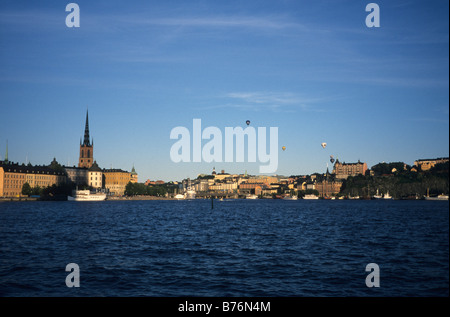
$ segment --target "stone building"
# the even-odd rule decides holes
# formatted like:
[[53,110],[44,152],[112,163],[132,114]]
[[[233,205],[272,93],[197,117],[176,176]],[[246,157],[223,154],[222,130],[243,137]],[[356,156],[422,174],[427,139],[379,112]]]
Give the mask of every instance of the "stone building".
[[39,187],[43,188],[54,185],[65,183],[67,178],[65,172],[61,171],[56,171],[48,166],[34,166],[10,162],[6,159],[5,161],[0,161],[0,197],[20,197],[22,192],[22,188],[25,183],[27,183],[32,187]]
[[103,180],[103,174],[96,161],[94,161],[92,166],[88,169],[87,181],[88,185],[94,188],[98,189],[102,188]]
[[430,169],[436,165],[437,164],[449,162],[449,158],[447,157],[442,157],[444,158],[426,159],[420,159],[415,161],[414,164],[417,167],[421,167],[419,168],[423,171],[426,171]]
[[367,169],[367,164],[359,161],[355,163],[346,163],[344,162],[342,163],[338,160],[337,159],[334,165],[333,174],[335,174],[336,179],[346,179],[350,176],[364,175]]
[[103,187],[107,189],[111,195],[120,196],[124,195],[126,185],[131,181],[131,173],[120,169],[103,169],[102,171],[103,183]]

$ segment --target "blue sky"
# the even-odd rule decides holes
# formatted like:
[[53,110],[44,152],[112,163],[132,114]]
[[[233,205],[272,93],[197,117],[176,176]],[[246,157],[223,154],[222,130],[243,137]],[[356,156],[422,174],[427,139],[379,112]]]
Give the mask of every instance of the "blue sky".
[[[142,182],[148,179],[177,180],[223,169],[227,172],[258,174],[260,163],[172,163],[169,153],[174,141],[169,138],[171,129],[180,125],[192,129],[193,118],[202,118],[202,126],[229,127],[244,126],[248,118],[255,127],[279,127],[279,148],[286,145],[286,151],[280,151],[277,174],[287,175],[325,172],[330,154],[346,162],[364,161],[370,166],[382,162],[402,161],[412,165],[415,159],[449,156],[449,1],[376,1],[380,8],[380,28],[367,28],[365,7],[370,1],[352,0],[328,1],[76,1],[81,11],[79,28],[67,28],[65,7],[70,1],[0,1],[0,156],[4,158],[7,139],[10,160],[35,164],[48,164],[54,157],[63,164],[77,165],[80,139],[83,135],[86,109],[89,109],[90,131],[94,141],[94,157],[101,167],[131,170],[133,163]],[[328,142],[324,150],[320,142]]]

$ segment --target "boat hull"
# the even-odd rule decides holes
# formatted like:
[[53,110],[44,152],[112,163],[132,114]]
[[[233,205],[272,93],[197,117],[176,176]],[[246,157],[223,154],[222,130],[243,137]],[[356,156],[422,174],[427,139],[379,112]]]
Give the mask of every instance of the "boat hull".
[[67,199],[69,201],[102,201],[106,199],[106,194],[104,193],[92,193],[91,194],[89,190],[77,190],[72,192],[72,196],[68,196]]
[[96,195],[82,196],[78,196],[72,197],[74,196],[68,196],[68,201],[102,201],[106,199],[106,194],[101,194],[103,195]]
[[303,199],[308,200],[315,200],[319,199],[319,197],[315,195],[305,195],[303,198]]
[[445,195],[439,195],[441,196],[433,197],[425,197],[425,200],[429,200],[433,201],[440,200],[440,201],[449,200],[449,196]]

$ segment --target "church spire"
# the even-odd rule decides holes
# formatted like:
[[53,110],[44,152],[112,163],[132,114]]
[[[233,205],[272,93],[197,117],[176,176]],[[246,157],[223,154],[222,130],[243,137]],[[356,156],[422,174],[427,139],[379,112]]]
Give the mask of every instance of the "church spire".
[[88,115],[88,111],[87,109],[86,118],[85,131],[84,136],[84,140],[83,145],[90,146],[89,128]]

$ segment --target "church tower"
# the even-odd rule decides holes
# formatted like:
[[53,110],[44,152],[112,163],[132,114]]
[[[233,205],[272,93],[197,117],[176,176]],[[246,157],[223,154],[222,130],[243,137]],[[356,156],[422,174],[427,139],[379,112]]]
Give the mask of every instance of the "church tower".
[[80,151],[79,162],[78,167],[83,167],[90,168],[93,164],[93,139],[91,144],[89,133],[88,111],[87,110],[86,117],[86,122],[85,127],[84,140],[82,144],[80,138]]

